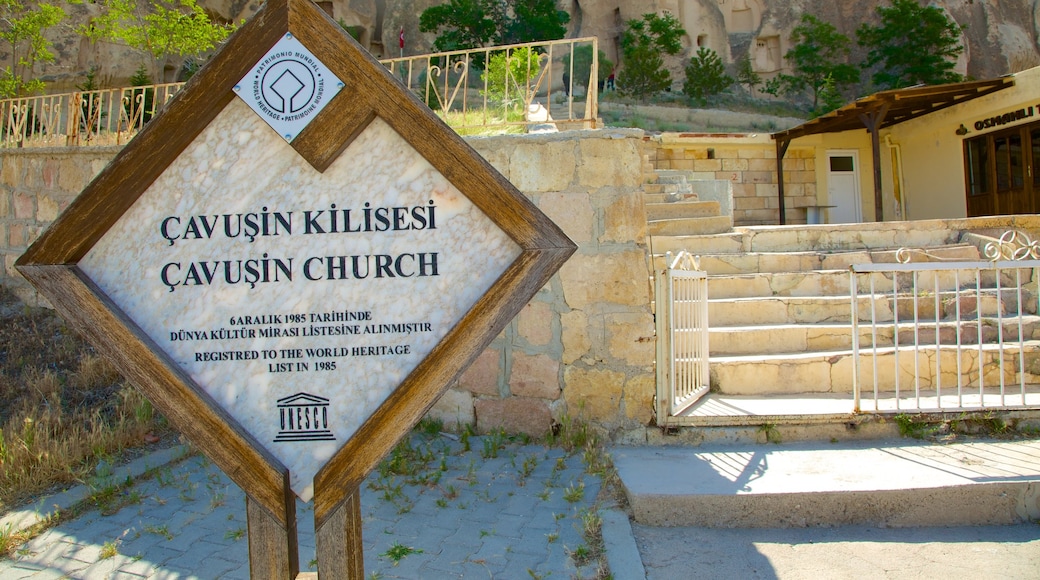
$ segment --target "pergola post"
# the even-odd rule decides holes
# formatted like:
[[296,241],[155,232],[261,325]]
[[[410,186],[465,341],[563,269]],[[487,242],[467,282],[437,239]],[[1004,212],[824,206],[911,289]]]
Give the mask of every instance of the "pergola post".
[[778,180],[778,197],[779,219],[779,225],[786,225],[785,200],[784,178],[783,165],[783,160],[790,144],[790,139],[778,139],[776,142],[776,153]]

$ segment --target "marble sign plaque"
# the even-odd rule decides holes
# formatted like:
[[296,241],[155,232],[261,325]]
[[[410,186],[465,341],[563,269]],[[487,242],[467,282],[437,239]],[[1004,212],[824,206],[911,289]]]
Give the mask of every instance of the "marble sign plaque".
[[521,252],[520,247],[386,123],[377,117],[323,173],[316,170],[243,101],[235,98],[160,175],[79,263],[80,268],[180,367],[290,470],[291,488],[305,502],[313,495],[313,476],[489,289]]

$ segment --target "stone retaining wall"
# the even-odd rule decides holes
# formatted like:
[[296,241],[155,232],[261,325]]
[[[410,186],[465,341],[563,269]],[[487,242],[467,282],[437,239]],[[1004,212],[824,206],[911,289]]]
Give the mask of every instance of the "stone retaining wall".
[[[727,180],[733,184],[733,225],[777,225],[779,218],[779,208],[776,155],[775,144],[768,134],[753,135],[725,134],[694,134],[678,133],[662,135],[648,139],[651,146],[648,151],[649,159],[657,170],[682,170],[690,173],[689,181]],[[815,148],[791,146],[784,157],[785,187],[785,209],[788,224],[806,223],[806,207],[818,205]]]
[[[643,133],[637,129],[526,136],[506,136],[469,139],[472,146],[531,199],[580,246],[577,252],[510,324],[430,412],[448,424],[473,423],[481,433],[498,428],[540,436],[565,416],[580,417],[615,437],[639,433],[651,418],[653,409],[655,341],[647,266],[646,219],[642,196]],[[28,302],[38,301],[34,291],[12,268],[17,257],[109,161],[119,148],[85,148],[81,149],[13,150],[0,151],[0,250],[4,258],[0,281]]]

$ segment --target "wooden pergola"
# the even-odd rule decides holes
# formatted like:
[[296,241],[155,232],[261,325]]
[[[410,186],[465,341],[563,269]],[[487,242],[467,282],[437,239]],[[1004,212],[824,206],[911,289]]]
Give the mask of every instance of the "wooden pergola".
[[880,154],[880,139],[879,134],[881,129],[1014,86],[1014,79],[1011,75],[995,79],[928,86],[922,86],[884,91],[862,98],[818,118],[781,132],[770,135],[776,143],[779,207],[779,224],[786,224],[784,193],[783,160],[792,141],[798,138],[816,134],[841,132],[864,129],[871,135],[874,181],[875,221],[883,221]]

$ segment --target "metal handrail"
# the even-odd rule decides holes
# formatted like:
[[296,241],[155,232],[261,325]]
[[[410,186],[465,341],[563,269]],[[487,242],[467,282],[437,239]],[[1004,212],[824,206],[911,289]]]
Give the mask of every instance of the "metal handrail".
[[[543,126],[577,125],[595,129],[598,115],[598,40],[594,37],[588,37],[445,52],[382,60],[383,64],[415,94],[433,107],[449,126],[462,133],[489,133]],[[125,144],[180,91],[185,83],[164,83],[151,85],[13,98],[0,100],[0,148],[45,147],[75,147]],[[506,76],[499,85],[479,70],[494,58],[505,58]],[[527,48],[533,56],[517,77],[512,65],[517,52]],[[576,52],[582,46],[589,46],[591,60],[587,72],[576,66]]]

